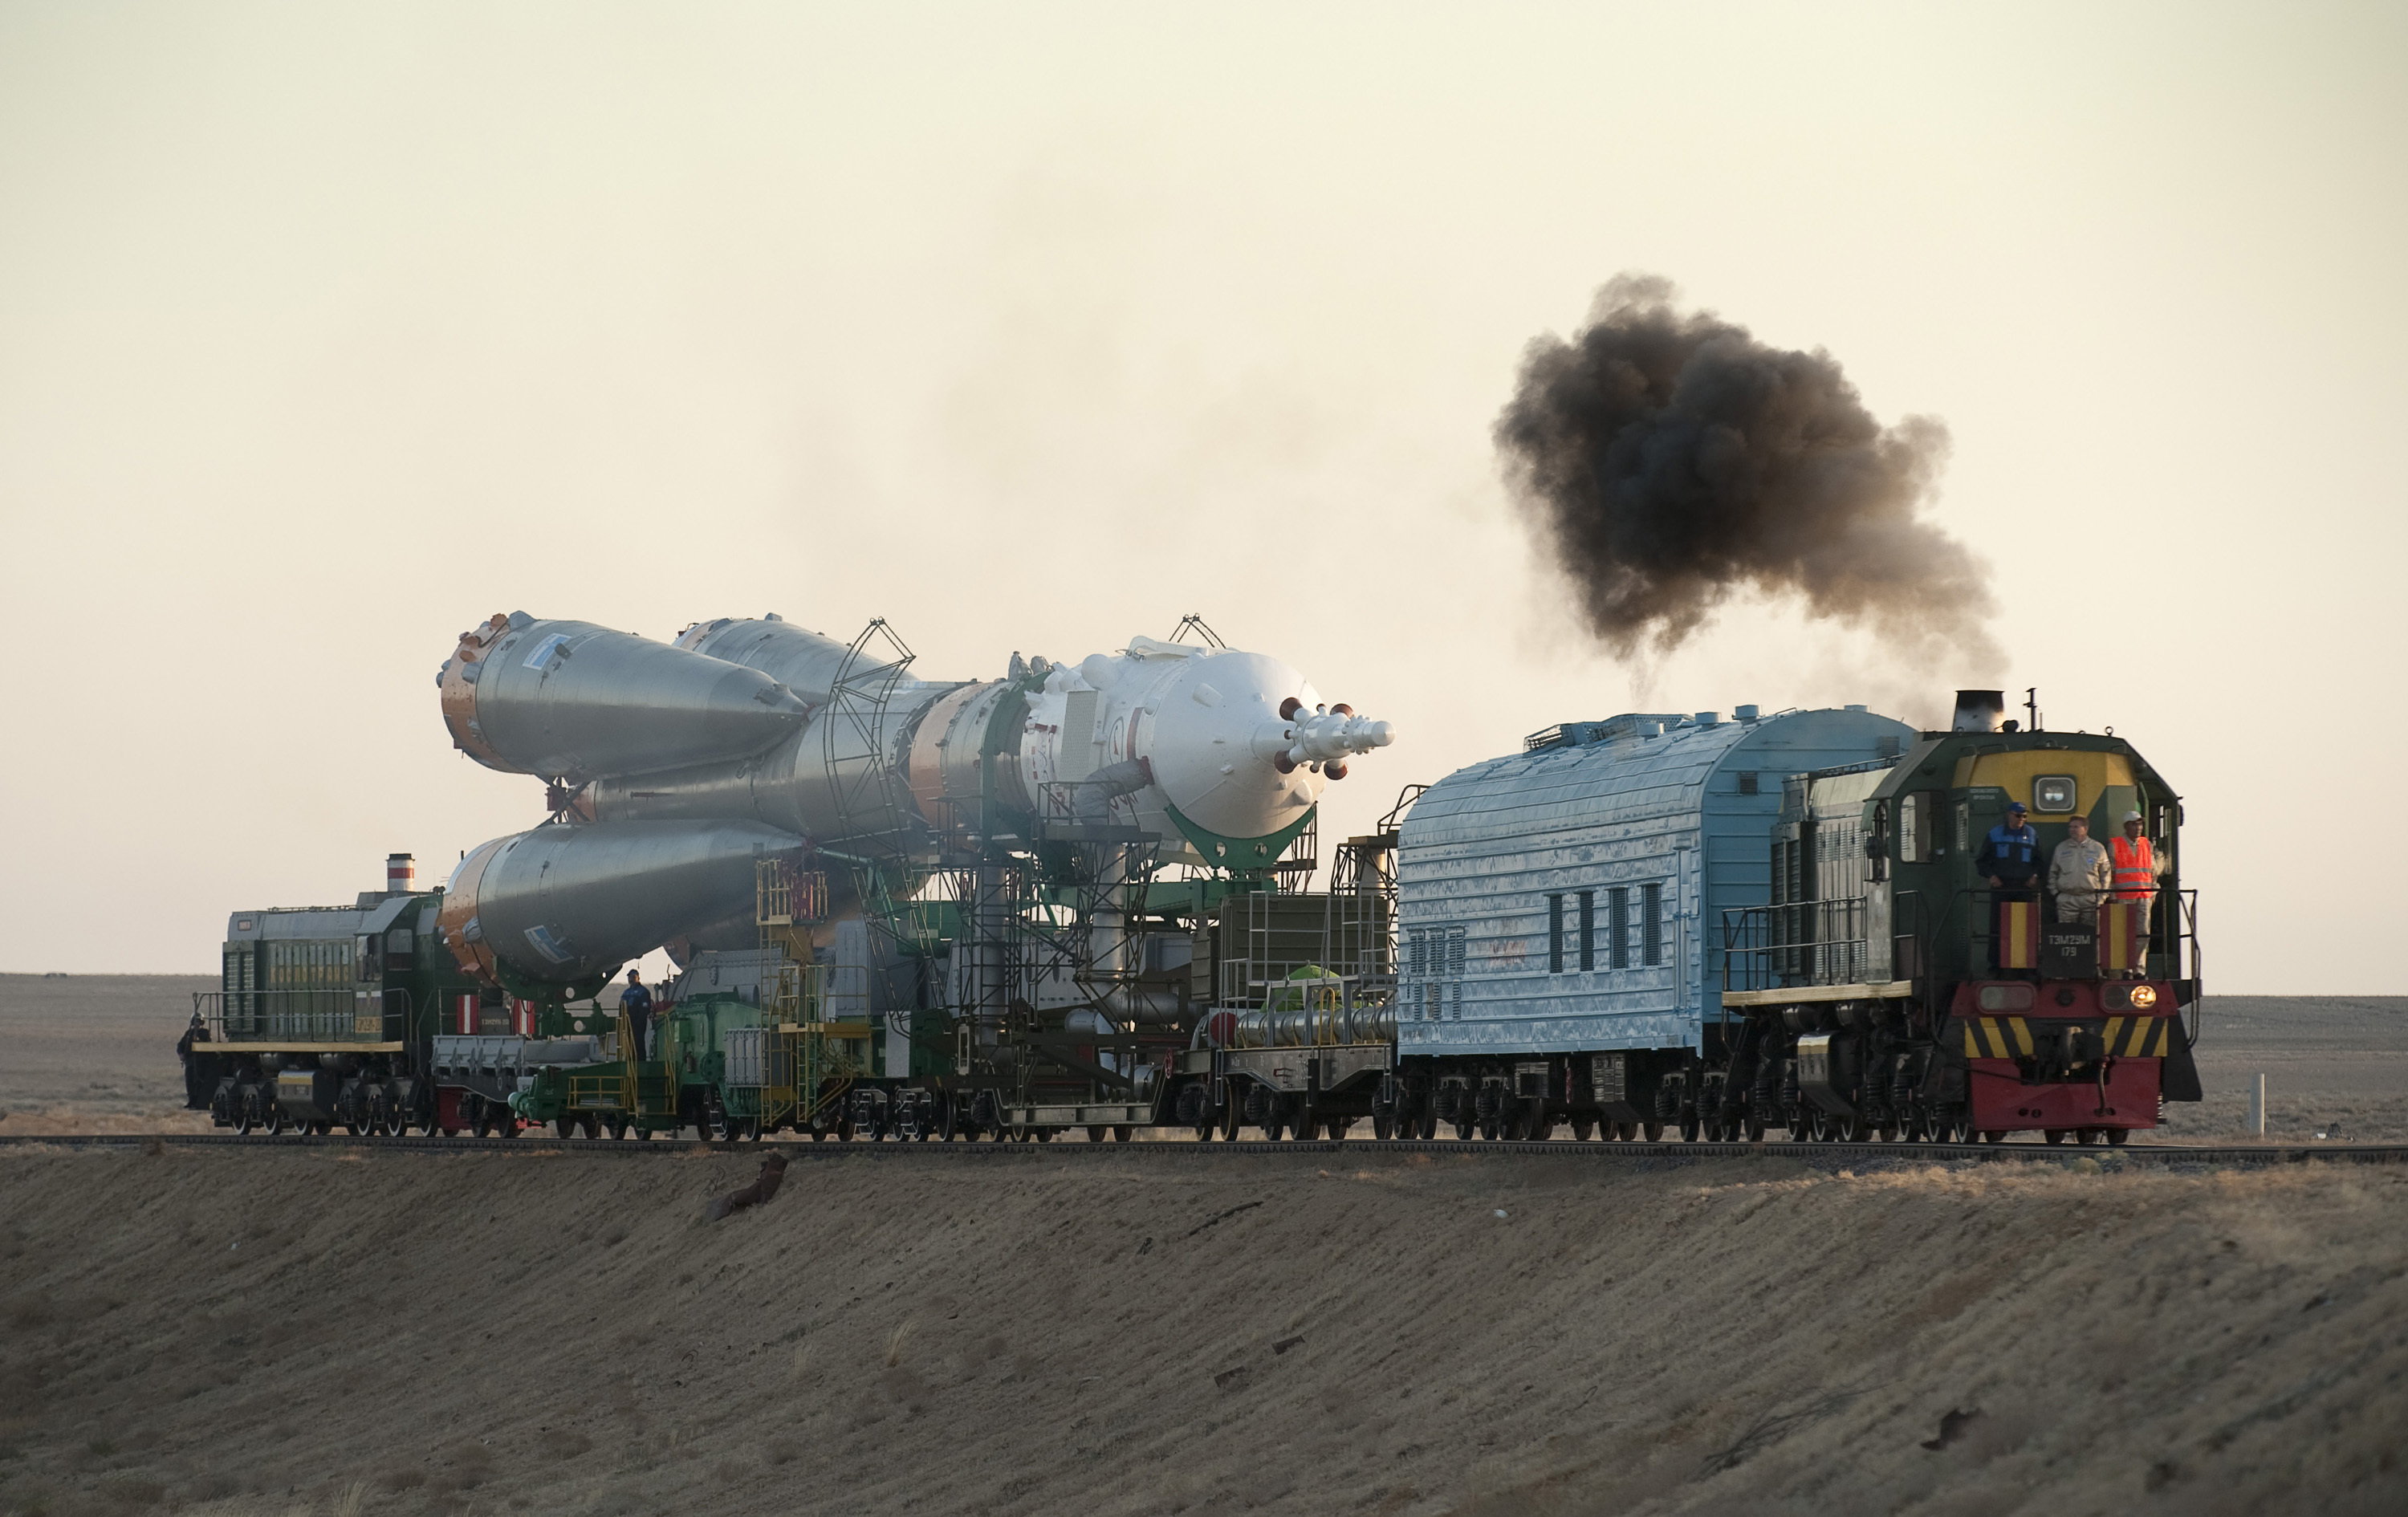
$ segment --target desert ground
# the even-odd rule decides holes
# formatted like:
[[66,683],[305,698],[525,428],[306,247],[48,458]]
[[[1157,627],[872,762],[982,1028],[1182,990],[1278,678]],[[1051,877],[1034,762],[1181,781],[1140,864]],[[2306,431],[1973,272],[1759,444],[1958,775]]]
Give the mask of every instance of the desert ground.
[[1893,1165],[1850,1173],[1783,1159],[1637,1162],[1358,1153],[803,1152],[774,1202],[712,1224],[704,1205],[753,1173],[749,1153],[370,1153],[335,1142],[304,1150],[0,1150],[0,1508],[11,1512],[407,1513],[2394,1513],[2408,1506],[2408,1172],[2344,1163],[2178,1172],[2110,1154],[2033,1164]]
[[[752,1176],[755,1154],[614,1147],[527,1155],[374,1152],[332,1139],[305,1149],[0,1149],[0,1513],[955,1513],[1354,1512],[1397,1514],[2318,1512],[2320,1517],[2408,1510],[2408,1167],[2335,1163],[2206,1167],[2092,1152],[2026,1164],[1710,1158],[1634,1161],[1354,1152],[1283,1155],[803,1148],[773,1203],[710,1224],[705,1205]],[[8,1133],[184,1128],[171,1044],[195,980],[0,978],[0,1098]],[[2176,1135],[2229,1136],[2256,1068],[2273,1076],[2273,1137],[2408,1138],[2408,1003],[2224,998],[2213,1003],[2201,1051],[2211,1101],[2177,1111]]]

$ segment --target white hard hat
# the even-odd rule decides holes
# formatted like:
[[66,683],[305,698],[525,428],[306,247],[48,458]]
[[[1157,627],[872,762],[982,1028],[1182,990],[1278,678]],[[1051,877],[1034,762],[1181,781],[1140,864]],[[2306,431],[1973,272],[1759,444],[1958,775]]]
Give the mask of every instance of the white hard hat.
[[2123,819],[2125,823],[2138,822],[2143,820],[2142,812],[2137,809],[2128,810]]

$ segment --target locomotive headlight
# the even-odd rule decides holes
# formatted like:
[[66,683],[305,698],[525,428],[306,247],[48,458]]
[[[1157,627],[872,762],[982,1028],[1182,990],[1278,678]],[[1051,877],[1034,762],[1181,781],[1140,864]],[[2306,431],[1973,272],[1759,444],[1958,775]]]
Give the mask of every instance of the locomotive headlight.
[[2155,987],[2147,984],[2139,984],[2130,988],[2129,996],[2130,1005],[2137,1009],[2144,1009],[2154,1007],[2157,999],[2157,993]]

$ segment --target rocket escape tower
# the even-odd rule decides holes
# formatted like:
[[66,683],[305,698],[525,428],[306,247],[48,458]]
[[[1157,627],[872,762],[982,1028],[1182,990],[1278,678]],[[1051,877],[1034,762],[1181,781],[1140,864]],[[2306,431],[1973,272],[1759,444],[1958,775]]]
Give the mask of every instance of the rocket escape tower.
[[1385,959],[1384,866],[1341,850],[1348,904],[1302,894],[1318,866],[1312,823],[1320,792],[1394,736],[1389,724],[1321,701],[1300,673],[1278,660],[1227,647],[1200,618],[1072,664],[1012,655],[1001,679],[935,682],[883,619],[841,644],[773,617],[697,623],[667,646],[587,623],[498,615],[465,635],[437,679],[454,744],[487,766],[546,780],[556,823],[472,850],[447,892],[440,936],[466,973],[521,994],[557,999],[590,995],[620,964],[666,942],[681,956],[742,948],[767,956],[772,1025],[793,1030],[799,1085],[852,1081],[859,1103],[872,1081],[930,1081],[985,1093],[985,1121],[1033,1104],[1096,1109],[1074,1122],[1117,1128],[1138,1121],[1151,1082],[1226,990],[1260,996],[1296,968],[1351,982]]

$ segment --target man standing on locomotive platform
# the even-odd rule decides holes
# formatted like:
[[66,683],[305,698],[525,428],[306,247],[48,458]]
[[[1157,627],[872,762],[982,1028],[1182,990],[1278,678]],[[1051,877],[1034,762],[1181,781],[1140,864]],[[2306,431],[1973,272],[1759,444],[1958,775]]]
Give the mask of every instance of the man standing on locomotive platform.
[[630,1027],[633,1042],[632,1053],[623,1051],[623,1055],[633,1061],[641,1061],[645,1056],[648,1044],[648,1029],[652,1015],[652,1002],[649,990],[641,983],[639,968],[630,967],[626,975],[627,984],[621,995],[619,1006]]
[[2095,923],[2099,905],[2113,881],[2108,848],[2089,836],[2087,816],[2077,813],[2067,818],[2068,835],[2053,852],[2048,876],[2048,888],[2057,899],[2057,921],[2061,923]]
[[2010,930],[2008,907],[2013,903],[2035,902],[2041,869],[2036,831],[2028,822],[2026,805],[2019,801],[2009,803],[2005,821],[1990,829],[1974,862],[1976,873],[1987,879],[1993,890],[1992,954],[1994,967],[2004,968]]
[[2144,834],[2143,812],[2135,809],[2125,813],[2122,835],[2111,839],[2112,873],[2115,901],[2135,903],[2133,930],[2137,938],[2147,938],[2154,902],[2165,867],[2156,855],[2152,841]]

